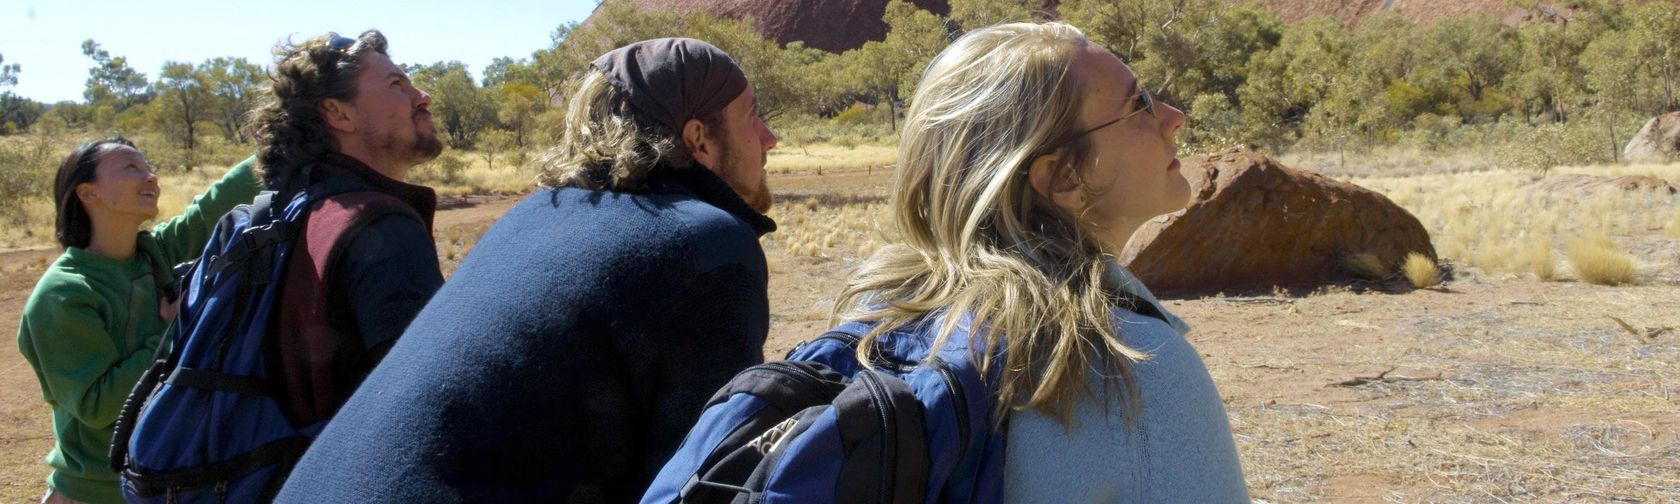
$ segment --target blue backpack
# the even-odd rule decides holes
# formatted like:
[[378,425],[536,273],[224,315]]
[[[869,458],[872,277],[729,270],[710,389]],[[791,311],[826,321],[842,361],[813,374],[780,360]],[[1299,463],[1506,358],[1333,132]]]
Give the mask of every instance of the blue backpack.
[[[110,458],[113,469],[121,476],[124,498],[132,503],[261,502],[273,499],[293,466],[327,422],[295,426],[274,397],[284,389],[266,379],[265,343],[276,324],[281,280],[314,203],[339,194],[358,191],[343,184],[328,182],[303,190],[261,193],[252,204],[238,206],[220,219],[199,260],[183,264],[185,293],[171,336],[125,403],[116,425]],[[351,234],[351,223],[340,229],[329,229],[336,237]]]
[[739,373],[710,399],[697,423],[646,492],[641,503],[848,503],[999,502],[1002,494],[1003,432],[992,427],[993,394],[967,342],[951,341],[930,357],[931,332],[925,324],[885,332],[875,342],[881,360],[868,369],[856,360],[857,344],[873,325],[851,321],[793,349],[784,361],[764,363]]

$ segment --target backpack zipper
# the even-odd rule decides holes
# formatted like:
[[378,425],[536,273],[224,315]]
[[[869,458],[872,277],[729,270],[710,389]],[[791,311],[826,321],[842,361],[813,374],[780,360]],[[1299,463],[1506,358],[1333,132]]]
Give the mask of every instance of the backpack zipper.
[[775,361],[761,364],[758,369],[769,371],[810,383],[820,384],[827,383],[821,376],[804,368],[788,364],[782,361]]
[[866,370],[862,372],[861,380],[874,401],[881,406],[879,418],[882,425],[883,438],[881,491],[880,502],[885,503],[894,502],[892,498],[895,488],[897,436],[896,426],[892,420],[897,417],[896,409],[889,395],[874,373]]

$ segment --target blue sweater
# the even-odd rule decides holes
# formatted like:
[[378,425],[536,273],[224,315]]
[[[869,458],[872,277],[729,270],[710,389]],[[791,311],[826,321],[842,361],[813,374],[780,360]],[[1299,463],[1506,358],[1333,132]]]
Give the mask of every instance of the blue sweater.
[[708,398],[737,372],[760,361],[768,327],[767,270],[758,238],[775,224],[751,209],[711,172],[698,168],[667,173],[654,180],[648,190],[634,193],[569,188],[539,191],[511,209],[486,234],[320,436],[290,476],[278,502],[634,502],[682,440]]
[[[1142,405],[1129,433],[1122,417],[1123,397],[1083,398],[1074,409],[1075,427],[1068,429],[1053,419],[1032,411],[1017,412],[1009,419],[1005,471],[1006,502],[1056,502],[1199,503],[1248,502],[1247,490],[1225,410],[1212,380],[1194,348],[1182,336],[1190,330],[1178,317],[1167,314],[1170,324],[1121,309],[1115,311],[1114,320],[1125,343],[1153,357],[1134,366]],[[1109,280],[1121,288],[1159,306],[1152,294],[1123,267],[1111,268]],[[1093,372],[1089,384],[1096,391],[1104,390],[1100,376]]]

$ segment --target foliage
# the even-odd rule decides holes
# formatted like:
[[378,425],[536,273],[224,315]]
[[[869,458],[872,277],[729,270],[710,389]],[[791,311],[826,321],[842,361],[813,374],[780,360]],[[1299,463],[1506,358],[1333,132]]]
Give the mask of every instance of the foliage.
[[[1191,119],[1178,137],[1192,152],[1249,143],[1278,153],[1292,148],[1337,152],[1403,144],[1429,150],[1471,147],[1492,149],[1505,166],[1545,171],[1553,166],[1614,160],[1619,147],[1645,118],[1680,109],[1680,5],[1670,2],[1571,0],[1561,7],[1537,0],[1508,0],[1530,16],[1514,23],[1475,14],[1416,24],[1394,10],[1363,17],[1355,25],[1326,15],[1286,23],[1262,4],[1201,0],[1158,2],[1063,0],[1050,10],[1042,0],[952,0],[948,16],[936,14],[905,0],[889,1],[881,15],[889,30],[883,38],[838,54],[760,37],[751,18],[731,19],[700,12],[644,11],[628,0],[605,0],[586,25],[568,21],[550,33],[551,44],[525,56],[496,58],[477,77],[458,60],[407,66],[418,86],[433,95],[433,114],[449,147],[467,150],[504,131],[519,156],[559,140],[566,92],[592,61],[608,50],[642,39],[680,35],[710,41],[735,57],[755,89],[759,114],[792,141],[888,142],[926,64],[956,36],[998,22],[1044,20],[1057,15],[1124,60],[1161,102],[1183,109]],[[153,81],[90,39],[81,48],[92,63],[83,102],[46,105],[0,92],[0,133],[86,131],[160,133],[185,154],[194,153],[209,130],[234,143],[246,141],[239,125],[264,80],[262,67],[237,57],[167,63]],[[0,91],[15,84],[20,69],[0,59]]]

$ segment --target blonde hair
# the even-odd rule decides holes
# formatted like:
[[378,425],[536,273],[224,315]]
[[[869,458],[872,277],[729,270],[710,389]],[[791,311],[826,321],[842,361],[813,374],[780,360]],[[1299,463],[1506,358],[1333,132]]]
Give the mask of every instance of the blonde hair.
[[[538,184],[544,188],[578,187],[596,190],[641,190],[656,170],[689,167],[694,163],[676,132],[650,119],[642,119],[599,70],[590,69],[584,75],[568,101],[565,116],[565,127],[560,143],[546,153],[539,163]],[[709,131],[724,132],[722,114],[715,113],[699,118]]]
[[[1033,190],[1026,170],[1040,155],[1059,154],[1055,176],[1078,178],[1090,166],[1090,144],[1083,138],[1067,139],[1079,125],[1083,103],[1080,84],[1070,73],[1071,64],[1087,41],[1078,29],[1062,23],[1016,23],[989,27],[966,34],[935,57],[920,80],[903,124],[892,209],[900,242],[883,248],[865,261],[837,298],[836,318],[880,322],[859,346],[860,360],[871,363],[875,337],[888,330],[926,317],[944,315],[933,346],[943,346],[960,322],[968,325],[989,350],[979,361],[988,373],[1001,364],[996,417],[1000,422],[1009,409],[1036,409],[1071,427],[1071,409],[1082,394],[1091,394],[1086,373],[1103,372],[1105,395],[1112,383],[1126,390],[1128,412],[1139,406],[1131,362],[1148,356],[1119,342],[1111,317],[1119,299],[1102,282],[1113,257],[1100,247],[1095,227]],[[995,350],[1004,350],[1002,363],[995,362]]]

